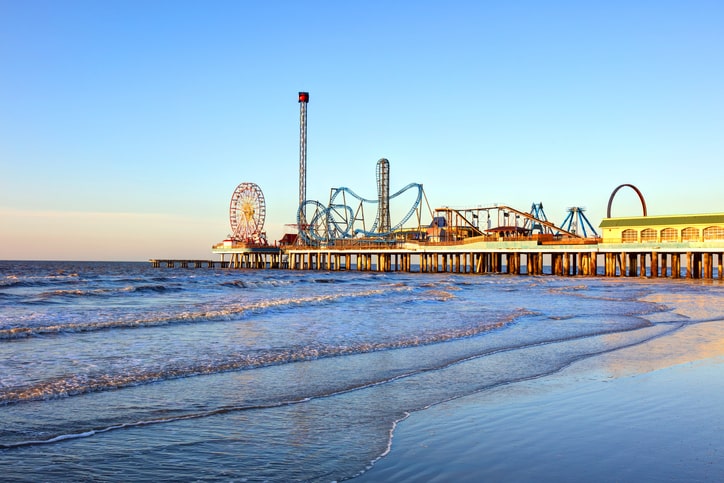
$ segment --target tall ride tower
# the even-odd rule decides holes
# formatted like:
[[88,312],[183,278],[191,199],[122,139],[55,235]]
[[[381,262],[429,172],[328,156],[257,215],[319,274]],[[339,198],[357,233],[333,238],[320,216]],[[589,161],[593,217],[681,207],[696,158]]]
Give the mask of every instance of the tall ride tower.
[[300,143],[299,176],[299,207],[300,213],[298,231],[300,234],[306,227],[306,215],[304,205],[306,198],[306,167],[307,145],[307,104],[309,100],[309,92],[299,92],[300,116]]
[[389,161],[385,158],[381,158],[377,164],[377,178],[378,200],[377,227],[379,233],[388,233],[391,229],[389,202]]

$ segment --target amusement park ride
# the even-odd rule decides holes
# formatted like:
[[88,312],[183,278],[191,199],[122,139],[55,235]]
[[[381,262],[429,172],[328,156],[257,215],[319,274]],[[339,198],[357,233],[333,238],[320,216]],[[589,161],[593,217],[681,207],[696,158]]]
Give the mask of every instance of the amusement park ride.
[[232,195],[230,205],[230,224],[232,232],[230,239],[234,241],[250,244],[254,244],[267,245],[266,233],[263,230],[266,213],[265,199],[262,191],[259,186],[253,183],[245,182],[237,186]]
[[[312,245],[334,243],[345,239],[366,237],[371,240],[384,242],[393,239],[412,216],[416,213],[417,227],[421,225],[422,210],[421,202],[424,196],[422,185],[415,183],[411,183],[389,196],[389,161],[383,158],[377,162],[378,199],[363,198],[347,187],[332,188],[327,206],[315,200],[306,200],[300,205],[297,218],[300,238],[307,244]],[[390,202],[410,191],[415,197],[404,216],[395,225],[391,225]],[[367,223],[365,216],[365,206],[367,213],[374,211],[376,214],[373,223]],[[305,214],[308,222],[304,224]]]
[[[584,214],[584,208],[572,207],[561,226],[556,226],[547,219],[542,203],[532,204],[530,212],[524,212],[504,205],[456,209],[444,207],[431,210],[421,184],[412,182],[390,196],[390,162],[384,158],[378,160],[376,169],[377,199],[362,197],[348,187],[331,188],[327,204],[306,198],[307,110],[309,92],[299,92],[300,119],[299,201],[295,226],[297,234],[286,234],[280,243],[302,245],[312,247],[337,245],[356,240],[377,243],[392,243],[402,241],[413,241],[431,243],[452,243],[475,237],[488,240],[517,239],[533,237],[550,240],[555,238],[576,239],[596,239],[598,234]],[[231,234],[225,242],[235,246],[268,246],[266,234],[263,230],[266,212],[265,199],[259,186],[250,182],[243,182],[237,186],[232,195],[229,209]],[[396,223],[392,223],[392,202],[396,213],[403,214]],[[423,225],[423,204],[432,221]],[[415,226],[405,227],[412,218]],[[370,213],[374,213],[374,219],[367,220]]]

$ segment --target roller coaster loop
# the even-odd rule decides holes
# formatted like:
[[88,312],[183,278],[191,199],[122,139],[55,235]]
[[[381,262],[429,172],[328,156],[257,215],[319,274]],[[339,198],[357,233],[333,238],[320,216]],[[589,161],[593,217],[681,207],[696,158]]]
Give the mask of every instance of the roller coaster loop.
[[[421,184],[411,183],[390,196],[390,200],[399,196],[411,189],[417,189],[416,199],[404,217],[388,231],[381,232],[377,231],[382,214],[378,212],[374,222],[368,230],[364,218],[364,204],[378,205],[380,201],[361,197],[348,187],[332,188],[329,203],[326,207],[318,201],[306,200],[300,205],[297,215],[297,222],[300,227],[300,234],[305,242],[312,244],[323,243],[332,243],[336,240],[360,236],[382,239],[386,239],[405,224],[419,208],[423,195],[423,188]],[[360,203],[355,211],[347,202],[347,195]],[[356,222],[361,222],[362,228],[356,228]],[[302,223],[306,213],[307,223]]]

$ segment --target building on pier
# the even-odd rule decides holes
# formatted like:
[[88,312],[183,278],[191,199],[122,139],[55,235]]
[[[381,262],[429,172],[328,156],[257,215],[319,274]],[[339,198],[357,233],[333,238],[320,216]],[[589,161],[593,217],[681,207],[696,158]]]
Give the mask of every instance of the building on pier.
[[648,276],[652,277],[663,276],[680,277],[683,266],[686,278],[714,278],[716,258],[716,270],[717,278],[722,279],[724,252],[724,213],[630,217],[622,218],[607,218],[601,221],[602,238],[597,247],[599,253],[603,253],[605,258],[605,275]]
[[712,214],[672,215],[662,216],[648,216],[617,218],[609,218],[602,220],[601,224],[603,243],[614,244],[642,243],[655,244],[664,244],[670,246],[677,244],[685,244],[693,248],[696,243],[705,244],[724,240],[724,213],[714,213]]

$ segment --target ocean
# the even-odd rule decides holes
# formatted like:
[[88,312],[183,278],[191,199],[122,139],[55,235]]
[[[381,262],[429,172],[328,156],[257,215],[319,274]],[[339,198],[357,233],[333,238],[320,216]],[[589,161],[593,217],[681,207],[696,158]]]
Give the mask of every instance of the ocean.
[[555,374],[577,362],[668,337],[689,326],[716,321],[705,309],[700,318],[676,314],[676,303],[695,301],[705,307],[721,306],[724,287],[719,281],[705,281],[494,275],[155,268],[146,263],[73,262],[8,262],[0,264],[0,481],[341,481],[362,475],[390,451],[396,426],[411,414],[450,401]]

